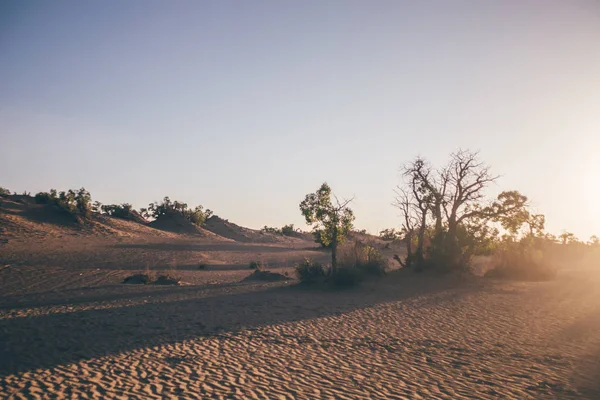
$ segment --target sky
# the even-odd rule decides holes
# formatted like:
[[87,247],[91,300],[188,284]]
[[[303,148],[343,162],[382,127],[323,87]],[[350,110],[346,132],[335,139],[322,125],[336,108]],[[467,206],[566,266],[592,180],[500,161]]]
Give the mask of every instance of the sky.
[[94,199],[106,204],[128,202],[139,208],[165,197],[211,208],[216,214],[246,227],[305,225],[297,204],[325,180],[340,197],[355,197],[356,227],[373,233],[401,225],[398,211],[392,205],[401,165],[420,155],[441,167],[458,148],[475,150],[500,178],[489,190],[490,195],[515,188],[529,197],[536,212],[546,214],[548,232],[559,234],[565,229],[584,239],[600,231],[600,0],[429,1],[335,0],[280,1],[101,1],[4,1],[0,2],[0,185],[19,192],[86,187]]

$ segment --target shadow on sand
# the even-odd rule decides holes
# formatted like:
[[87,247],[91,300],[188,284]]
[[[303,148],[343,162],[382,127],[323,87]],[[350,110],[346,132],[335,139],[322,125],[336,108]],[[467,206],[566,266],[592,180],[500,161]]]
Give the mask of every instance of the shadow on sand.
[[[310,289],[294,286],[288,286],[263,289],[247,285],[241,288],[242,293],[228,294],[226,289],[215,294],[205,293],[203,297],[193,297],[202,287],[175,287],[153,293],[152,303],[127,306],[127,301],[137,296],[148,296],[148,293],[129,293],[96,300],[122,299],[125,305],[108,309],[93,309],[38,316],[11,318],[0,320],[0,375],[4,376],[39,368],[47,368],[136,349],[155,346],[222,333],[287,322],[306,320],[332,315],[338,315],[379,304],[450,289],[456,284],[448,281],[428,282],[417,278],[403,280],[397,286],[390,278],[384,283],[351,290],[331,291]],[[176,299],[156,298],[173,294],[175,291],[182,295]],[[465,293],[462,286],[456,293]],[[473,291],[473,287],[467,287],[467,291]],[[93,300],[87,297],[86,302]]]

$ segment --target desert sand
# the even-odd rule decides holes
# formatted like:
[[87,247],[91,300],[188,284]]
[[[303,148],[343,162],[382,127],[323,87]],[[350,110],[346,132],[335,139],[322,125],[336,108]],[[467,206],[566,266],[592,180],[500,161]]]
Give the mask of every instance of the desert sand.
[[[436,277],[393,271],[380,280],[367,282],[357,289],[328,290],[299,287],[293,278],[293,264],[305,257],[326,260],[328,255],[303,238],[252,242],[252,231],[245,234],[246,241],[235,240],[213,233],[181,234],[163,231],[129,221],[107,219],[84,229],[49,220],[20,205],[5,202],[0,210],[1,236],[9,241],[0,250],[0,398],[250,398],[273,399],[459,399],[464,398],[567,399],[600,399],[600,269],[562,270],[556,280],[545,282],[508,282],[454,276]],[[143,270],[175,272],[185,284],[181,286],[122,285],[125,276]],[[242,281],[251,273],[247,262],[261,259],[271,270],[291,276],[288,281],[269,283]],[[199,271],[200,262],[208,266]]]

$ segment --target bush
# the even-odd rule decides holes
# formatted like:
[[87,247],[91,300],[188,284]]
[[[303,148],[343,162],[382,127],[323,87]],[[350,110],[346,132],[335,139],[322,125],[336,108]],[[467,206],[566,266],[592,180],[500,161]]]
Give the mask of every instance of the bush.
[[104,214],[118,218],[127,219],[133,219],[136,217],[133,213],[133,209],[132,204],[124,203],[120,205],[115,204],[109,205],[101,205],[100,208]]
[[161,203],[156,202],[154,203],[150,203],[147,209],[144,208],[140,210],[141,215],[146,218],[152,218],[157,219],[163,216],[178,214],[184,217],[194,224],[199,226],[205,223],[207,219],[213,215],[212,211],[208,209],[205,210],[201,205],[193,209],[188,208],[188,204],[177,201],[171,201],[169,197],[165,197]]
[[39,204],[51,204],[55,203],[57,199],[47,192],[40,192],[36,194],[34,198],[36,203]]
[[255,270],[253,273],[246,277],[243,281],[256,281],[271,282],[286,281],[289,279],[287,276],[277,273],[269,271],[263,270]]
[[262,270],[263,266],[261,262],[259,261],[251,261],[249,264],[249,269],[258,270]]
[[370,245],[366,245],[360,242],[356,242],[353,247],[344,247],[340,253],[340,259],[339,266],[348,269],[355,268],[363,274],[368,275],[380,276],[386,273],[387,262],[380,252],[374,247]]
[[82,188],[77,191],[71,190],[58,192],[54,189],[51,189],[50,192],[40,192],[35,195],[34,199],[37,204],[51,204],[57,206],[62,211],[74,216],[80,215],[88,219],[92,211],[92,202],[90,193],[84,188]]
[[296,266],[295,272],[299,280],[304,283],[313,283],[324,280],[327,275],[325,270],[320,263],[313,262],[307,258]]
[[381,240],[388,241],[392,241],[399,240],[401,236],[401,233],[396,231],[394,228],[390,228],[392,229],[385,229],[381,231],[380,232],[379,236]]
[[299,232],[295,229],[293,224],[288,224],[290,225],[285,225],[281,228],[271,227],[269,227],[265,225],[261,230],[262,233],[268,233],[277,235],[288,236],[300,236]]
[[154,274],[147,272],[144,273],[136,274],[129,276],[124,279],[123,283],[128,284],[141,284],[148,285],[146,284],[165,285],[181,285],[181,280],[168,274],[160,275],[157,278]]
[[525,239],[519,242],[504,242],[493,256],[495,267],[485,273],[484,276],[490,278],[532,281],[550,280],[556,277],[557,270],[545,259],[543,251],[535,247],[530,240]]
[[0,196],[9,196],[11,194],[10,190],[7,189],[3,187],[0,187]]
[[328,275],[328,280],[336,286],[356,286],[368,276],[383,276],[386,272],[387,262],[378,250],[370,245],[366,245],[360,242],[356,242],[353,247],[345,247],[341,249],[338,267],[335,272],[331,271]]
[[159,275],[152,283],[156,285],[180,285],[181,283],[181,279],[177,277],[175,277],[167,274],[165,275]]
[[501,279],[525,281],[542,281],[551,280],[556,277],[557,271],[555,268],[545,265],[520,263],[520,265],[516,265],[494,268],[486,272],[484,276],[487,278]]
[[269,227],[265,225],[261,230],[262,233],[278,234],[282,234],[281,230],[277,228],[273,227]]

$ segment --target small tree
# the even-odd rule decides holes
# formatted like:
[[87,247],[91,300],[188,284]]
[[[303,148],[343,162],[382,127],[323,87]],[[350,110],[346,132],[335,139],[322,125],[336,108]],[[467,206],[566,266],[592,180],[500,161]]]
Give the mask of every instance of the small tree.
[[577,237],[572,233],[567,231],[564,231],[559,237],[563,245],[574,243],[577,243],[578,241]]
[[337,246],[342,243],[351,229],[355,217],[353,212],[348,206],[353,199],[343,200],[341,203],[334,194],[335,204],[331,200],[332,195],[330,186],[324,182],[319,189],[314,193],[307,194],[305,198],[300,204],[300,209],[308,225],[313,226],[313,230],[318,236],[321,244],[332,249],[332,260],[331,264],[333,273],[337,268]]
[[9,196],[11,194],[10,190],[7,189],[3,187],[0,187],[0,196]]

